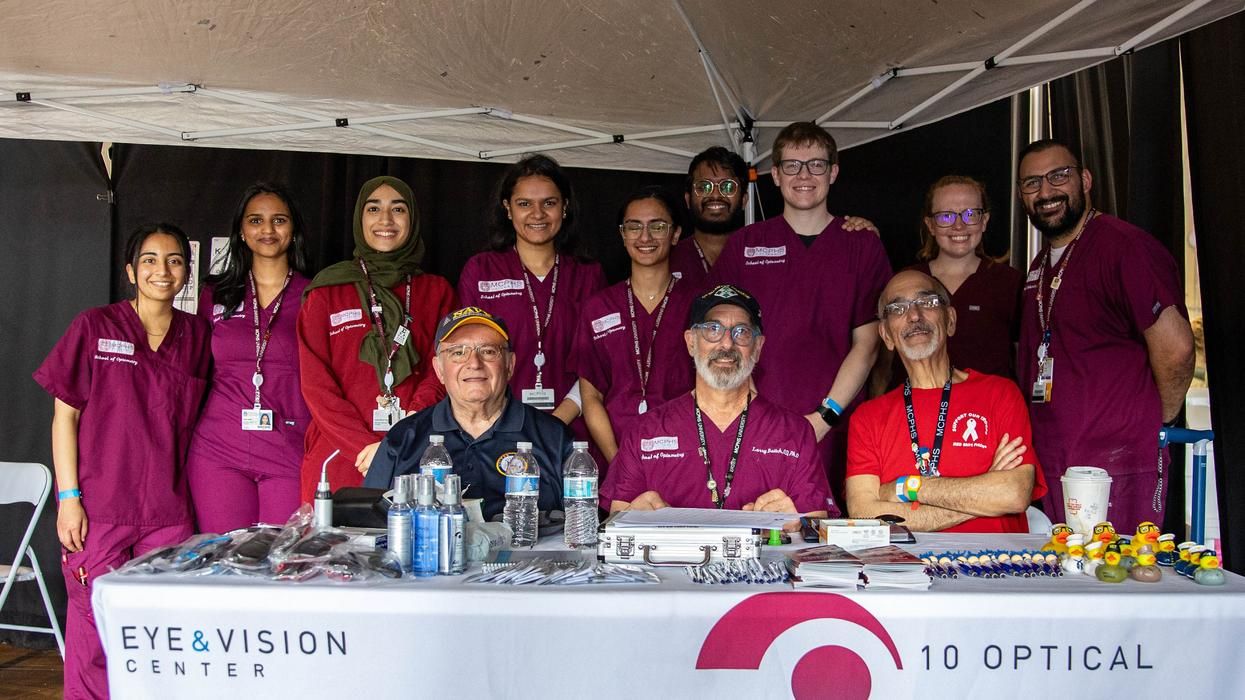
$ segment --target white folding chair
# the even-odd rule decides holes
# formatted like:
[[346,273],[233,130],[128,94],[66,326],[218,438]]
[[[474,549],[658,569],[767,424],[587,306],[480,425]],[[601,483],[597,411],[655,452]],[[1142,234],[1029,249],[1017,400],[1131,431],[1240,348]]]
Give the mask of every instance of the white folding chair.
[[[42,627],[0,623],[0,629],[7,629],[50,634],[54,635],[62,658],[64,657],[64,640],[35,551],[29,546],[46,500],[51,490],[52,476],[48,468],[42,464],[28,463],[0,462],[0,504],[19,503],[30,503],[35,507],[18,548],[12,565],[0,565],[0,579],[3,583],[3,588],[0,592],[0,609],[1,611],[14,583],[33,579],[37,582],[51,627]],[[28,556],[31,566],[22,566],[23,562]]]

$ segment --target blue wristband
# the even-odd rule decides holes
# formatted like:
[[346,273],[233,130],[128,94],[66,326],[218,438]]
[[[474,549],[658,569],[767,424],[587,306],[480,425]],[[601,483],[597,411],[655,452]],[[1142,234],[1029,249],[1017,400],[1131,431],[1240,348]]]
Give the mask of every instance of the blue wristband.
[[896,486],[896,496],[899,501],[905,503],[911,502],[911,499],[907,496],[906,482],[906,478],[902,477],[895,482]]
[[823,399],[822,405],[834,411],[838,415],[842,415],[844,411],[842,407],[833,399],[828,396]]
[[62,490],[57,493],[58,501],[74,498],[81,499],[82,493],[80,489],[76,488]]

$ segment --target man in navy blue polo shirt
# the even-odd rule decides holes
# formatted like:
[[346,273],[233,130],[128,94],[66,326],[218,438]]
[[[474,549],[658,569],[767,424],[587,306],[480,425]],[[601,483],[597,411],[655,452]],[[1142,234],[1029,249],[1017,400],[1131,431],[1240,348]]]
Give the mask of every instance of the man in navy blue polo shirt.
[[407,417],[392,427],[377,451],[364,480],[364,487],[389,488],[396,475],[417,472],[430,435],[441,434],[453,462],[453,473],[460,475],[468,497],[483,498],[483,510],[486,520],[502,512],[505,502],[505,462],[515,452],[517,442],[531,442],[540,470],[539,509],[545,511],[562,508],[562,465],[572,451],[572,436],[564,424],[552,416],[512,399],[507,387],[517,359],[510,349],[508,330],[503,320],[473,306],[450,313],[439,324],[435,338],[434,371],[447,389],[447,397],[431,407]]

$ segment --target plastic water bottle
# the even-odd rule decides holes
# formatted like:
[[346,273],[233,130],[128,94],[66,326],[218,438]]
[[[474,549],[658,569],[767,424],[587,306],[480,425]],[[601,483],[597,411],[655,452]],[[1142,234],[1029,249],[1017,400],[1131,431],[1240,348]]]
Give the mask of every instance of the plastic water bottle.
[[446,476],[442,509],[440,509],[438,575],[455,575],[463,573],[466,564],[465,549],[465,510],[461,503],[461,476],[453,474]]
[[420,474],[417,483],[417,505],[413,510],[413,519],[414,541],[412,557],[412,568],[416,577],[424,577],[437,575],[439,547],[440,512],[435,504],[435,478],[428,474]]
[[565,463],[563,471],[563,503],[565,511],[564,544],[572,548],[583,548],[595,546],[597,542],[598,516],[598,467],[588,450],[588,442],[572,442],[573,452]]
[[400,475],[394,479],[394,494],[391,505],[387,513],[387,549],[400,565],[403,572],[410,572],[412,567],[412,549],[413,525],[411,504],[414,484],[414,475]]
[[503,522],[511,529],[513,536],[511,544],[512,548],[531,547],[537,542],[538,528],[539,467],[532,452],[532,442],[518,442],[516,454],[508,460],[506,467],[506,502],[503,514]]
[[422,455],[419,464],[419,474],[433,474],[438,487],[444,485],[446,475],[452,473],[453,466],[451,458],[444,444],[444,435],[434,434],[429,436],[429,445]]

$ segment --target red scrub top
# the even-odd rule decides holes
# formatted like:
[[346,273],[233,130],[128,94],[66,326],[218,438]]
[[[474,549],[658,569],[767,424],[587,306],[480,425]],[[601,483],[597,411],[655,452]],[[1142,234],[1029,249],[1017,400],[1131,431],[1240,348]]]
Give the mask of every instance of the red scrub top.
[[[656,490],[671,507],[714,508],[707,482],[707,471],[699,450],[699,441],[692,394],[685,394],[640,417],[634,430],[625,436],[600,489],[602,507],[607,508],[612,500],[631,501],[646,491]],[[839,510],[829,501],[830,491],[811,428],[805,418],[785,410],[761,396],[752,399],[730,495],[726,498],[724,508],[737,510],[771,489],[782,489],[801,512],[828,510],[835,516]],[[738,430],[738,418],[723,432],[706,415],[703,421],[712,470],[720,495],[724,489],[726,472]]]
[[852,344],[852,330],[877,319],[876,301],[892,273],[883,246],[874,231],[846,231],[841,227],[842,219],[836,216],[808,247],[781,215],[744,228],[732,235],[709,275],[713,284],[731,283],[754,295],[760,303],[766,339],[762,355],[753,376],[760,394],[784,408],[803,414],[814,411],[828,392]]
[[[461,273],[458,286],[459,297],[463,305],[477,306],[504,320],[509,330],[511,347],[516,356],[515,370],[509,384],[516,398],[522,398],[522,390],[534,388],[537,371],[534,361],[537,351],[536,314],[526,288],[522,265],[517,251],[512,249],[504,252],[483,251],[468,260]],[[559,254],[557,284],[552,313],[544,332],[542,346],[545,359],[542,374],[542,387],[554,390],[554,407],[561,403],[577,378],[572,357],[574,338],[582,302],[607,286],[600,264],[582,262],[567,254]],[[554,272],[552,268],[543,281],[529,273],[540,321],[544,325],[553,289]]]
[[[953,385],[939,466],[940,476],[961,478],[980,475],[988,471],[1002,436],[1022,437],[1024,445],[1032,446],[1033,440],[1025,402],[1013,381],[969,370],[966,380]],[[849,426],[847,477],[874,474],[883,484],[903,477],[917,474],[901,387],[861,405],[852,416]],[[943,387],[913,390],[913,405],[919,439],[923,447],[932,448]],[[1028,532],[1027,516],[1023,512],[997,517],[977,517],[947,529],[951,532]],[[1025,454],[1024,463],[1035,462],[1036,471],[1031,500],[1041,498],[1047,491],[1047,485],[1032,449]]]
[[[1087,465],[1106,469],[1113,477],[1135,476],[1149,484],[1130,503],[1116,497],[1122,491],[1113,484],[1110,518],[1129,527],[1143,520],[1161,520],[1161,511],[1154,510],[1151,499],[1158,482],[1158,432],[1162,424],[1162,409],[1143,334],[1167,307],[1174,306],[1187,319],[1177,264],[1165,248],[1149,233],[1115,217],[1101,213],[1088,223],[1073,249],[1057,293],[1051,323],[1051,354],[1054,366],[1051,403],[1029,403],[1035,444],[1052,490],[1046,501],[1047,513],[1063,513],[1060,477],[1068,466]],[[1033,261],[1024,287],[1021,330],[1017,362],[1020,384],[1027,398],[1037,374],[1036,351],[1043,335],[1037,311],[1038,275],[1046,248]],[[1048,302],[1056,265],[1045,273],[1044,301]],[[1164,473],[1169,462],[1164,451]]]
[[[693,362],[687,351],[684,336],[695,291],[683,281],[676,279],[670,291],[664,313],[660,301],[650,314],[634,295],[626,281],[607,288],[584,303],[575,348],[579,376],[587,380],[603,394],[616,441],[620,441],[637,421],[642,396],[649,411],[692,389],[694,382]],[[651,351],[652,361],[646,393],[642,394],[630,311],[627,298],[631,295],[638,329],[640,365],[644,365]],[[661,322],[654,340],[654,326],[660,312]]]
[[191,468],[200,463],[228,466],[258,473],[293,477],[298,474],[303,459],[305,435],[310,418],[301,390],[296,326],[303,292],[310,280],[295,272],[282,297],[275,324],[271,323],[275,299],[259,311],[261,332],[270,329],[271,333],[263,358],[261,396],[262,409],[273,410],[272,431],[242,431],[241,411],[253,408],[255,390],[252,379],[256,366],[256,356],[253,297],[249,285],[241,304],[228,319],[224,318],[225,308],[214,302],[212,286],[203,286],[198,315],[212,322],[212,386],[196,429],[191,454]]
[[78,482],[84,507],[91,521],[130,526],[170,526],[192,523],[184,463],[206,386],[210,362],[209,325],[204,319],[176,310],[168,331],[157,351],[150,350],[145,329],[129,300],[81,312],[33,376],[50,395],[81,411],[78,433]]
[[[354,466],[355,456],[368,444],[382,440],[385,433],[372,431],[372,416],[383,389],[374,366],[358,359],[363,339],[371,328],[370,315],[353,283],[314,288],[304,302],[298,318],[299,354],[302,392],[313,420],[306,433],[306,453],[302,463],[300,496],[304,502],[312,501],[323,461],[336,449],[342,452],[327,465],[331,490],[362,484],[362,476]],[[446,393],[432,366],[435,330],[440,319],[458,307],[453,290],[443,277],[425,273],[411,278],[410,339],[420,358],[410,375],[392,388],[404,411],[417,411],[437,403]],[[399,301],[404,303],[407,284],[403,281],[391,289]]]

